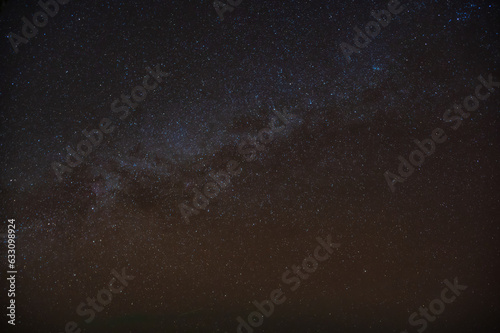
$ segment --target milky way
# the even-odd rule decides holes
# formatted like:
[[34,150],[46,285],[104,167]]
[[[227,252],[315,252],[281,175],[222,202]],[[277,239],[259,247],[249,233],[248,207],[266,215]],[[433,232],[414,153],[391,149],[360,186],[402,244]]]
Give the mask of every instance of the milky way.
[[[400,1],[400,12],[382,20],[380,12],[397,6],[389,1],[237,1],[220,16],[211,1],[89,2],[63,1],[33,37],[24,36],[23,24],[42,8],[37,1],[6,1],[1,13],[1,154],[2,260],[0,277],[6,282],[8,218],[16,220],[16,326],[7,324],[8,284],[2,284],[2,331],[13,332],[64,332],[69,321],[85,332],[238,332],[296,332],[416,332],[425,326],[425,332],[497,332],[499,311],[499,151],[500,87],[498,21],[500,6],[494,1]],[[67,146],[76,151],[86,132],[99,128],[104,117],[114,129],[77,165],[59,179],[53,164],[67,165]],[[408,160],[419,142],[432,137],[434,128],[442,128],[447,137],[408,178],[399,174],[400,155]],[[433,320],[418,312],[420,307],[428,307],[455,278],[468,287]],[[239,169],[205,207],[197,207],[192,199],[215,179],[209,175],[227,170],[232,160]],[[294,291],[281,275],[312,255],[319,245],[318,256],[329,254],[306,279],[297,274],[301,286]],[[101,310],[82,315],[76,309],[107,286],[112,278],[114,288],[124,285]],[[282,129],[247,161],[240,145],[250,142],[274,121]],[[247,318],[277,288],[287,297],[259,324]],[[452,110],[481,85],[480,94],[491,94],[468,116]],[[121,99],[146,83],[158,85],[131,108]],[[462,122],[457,131],[442,117],[448,110]],[[384,175],[388,171],[402,179],[391,189]],[[184,204],[198,211],[187,219],[179,207]],[[364,29],[370,21],[382,25],[378,34]],[[159,69],[165,74],[159,82],[150,71]],[[12,33],[26,40],[14,47]],[[329,235],[336,248],[323,245]],[[133,279],[118,278],[124,269]],[[293,114],[286,123],[279,115]],[[359,47],[365,37],[371,41]]]

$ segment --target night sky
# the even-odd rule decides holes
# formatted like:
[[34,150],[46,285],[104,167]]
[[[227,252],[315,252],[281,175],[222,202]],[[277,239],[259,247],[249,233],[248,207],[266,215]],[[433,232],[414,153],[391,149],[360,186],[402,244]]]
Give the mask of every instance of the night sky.
[[[40,19],[36,34],[23,28],[41,8],[37,0],[6,1],[0,14],[0,117],[1,309],[0,332],[107,332],[222,332],[258,333],[457,332],[500,332],[500,173],[500,114],[499,25],[500,4],[496,1],[402,0],[399,5],[382,1],[230,1],[218,2],[219,15],[212,1],[69,1]],[[16,326],[8,324],[7,243],[8,219],[16,219]],[[269,316],[248,318],[278,288],[286,298]],[[86,299],[95,298],[103,288],[113,299],[94,312]],[[415,313],[453,295],[437,316]],[[294,272],[315,251],[329,258]],[[448,286],[457,280],[464,289],[455,293]],[[380,21],[367,32],[364,27],[378,15]],[[121,292],[108,292],[110,279]],[[390,22],[379,13],[392,9]],[[82,302],[87,314],[76,313]],[[115,275],[129,275],[124,284]]]

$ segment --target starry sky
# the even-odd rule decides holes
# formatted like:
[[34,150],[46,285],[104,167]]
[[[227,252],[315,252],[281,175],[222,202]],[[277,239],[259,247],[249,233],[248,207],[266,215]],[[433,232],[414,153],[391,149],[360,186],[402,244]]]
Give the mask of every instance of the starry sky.
[[[372,11],[387,9],[387,1],[243,1],[220,19],[211,1],[69,1],[15,53],[8,37],[11,32],[20,35],[24,16],[30,20],[40,8],[35,0],[6,2],[0,14],[0,137],[0,191],[1,235],[7,233],[7,219],[16,219],[17,293],[17,325],[8,327],[2,311],[1,332],[64,332],[65,323],[75,320],[83,332],[236,332],[238,315],[245,318],[256,308],[251,301],[269,299],[271,290],[282,287],[287,298],[255,332],[275,333],[372,332],[418,332],[407,322],[410,315],[440,295],[445,278],[469,286],[434,322],[430,322],[425,332],[498,332],[500,326],[499,243],[500,87],[454,130],[443,119],[443,113],[473,93],[480,75],[500,82],[498,21],[500,5],[497,1],[400,1],[406,7],[367,46],[347,60],[339,46],[344,42],[352,45],[356,26],[364,30]],[[400,155],[406,158],[416,147],[413,141],[429,138],[436,127],[443,128],[449,137],[392,193],[383,175],[387,171],[397,173]],[[116,128],[74,169],[59,181],[51,164],[66,162],[66,149],[85,139],[81,130],[98,128],[101,118],[109,118]],[[311,254],[317,244],[316,238],[329,236],[341,245],[294,293],[281,280],[282,273]],[[240,162],[241,173],[187,223],[178,206],[183,203],[192,206],[194,192],[210,181],[209,173],[224,170],[231,159]],[[74,309],[88,297],[93,297],[122,268],[135,277],[89,325]],[[124,120],[110,109],[112,102],[142,83],[148,67],[159,66],[166,76]],[[277,112],[293,114],[285,127],[257,152],[255,161],[243,161],[238,145],[268,126]],[[7,302],[7,246],[2,235],[2,309]]]

